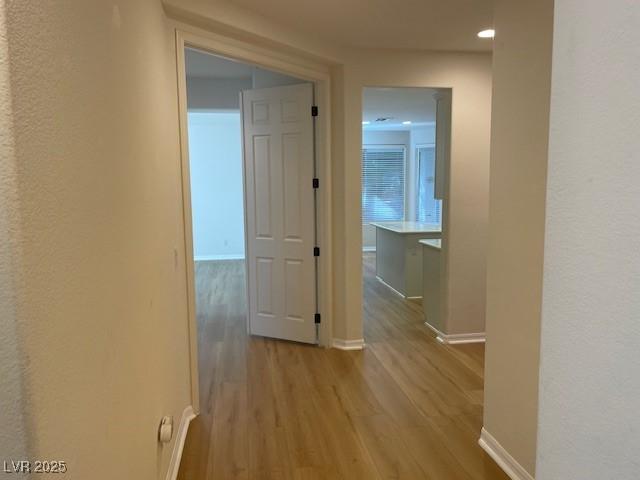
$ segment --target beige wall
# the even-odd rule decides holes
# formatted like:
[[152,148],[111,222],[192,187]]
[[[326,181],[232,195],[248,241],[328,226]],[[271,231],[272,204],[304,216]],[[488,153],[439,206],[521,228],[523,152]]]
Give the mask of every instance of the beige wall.
[[500,0],[495,5],[494,83],[491,155],[490,228],[487,289],[487,338],[485,368],[485,402],[484,427],[529,473],[534,474],[536,446],[539,347],[545,207],[553,6],[553,1],[523,2]]
[[59,2],[10,2],[7,8],[18,197],[11,209],[18,215],[22,230],[13,233],[23,282],[17,294],[20,346],[29,363],[22,369],[33,459],[63,459],[69,463],[69,479],[155,479],[164,477],[173,444],[162,447],[157,443],[157,428],[162,415],[173,415],[177,423],[190,400],[183,237],[182,231],[174,37],[165,23],[162,7],[157,0],[134,0],[116,3],[104,0]]
[[485,265],[487,233],[490,127],[491,105],[491,56],[487,54],[442,53],[359,50],[345,60],[345,99],[343,120],[345,144],[344,159],[334,158],[336,172],[344,178],[343,228],[345,233],[342,242],[334,246],[334,251],[343,250],[346,255],[341,270],[350,289],[344,301],[344,310],[336,315],[344,315],[351,335],[360,335],[362,318],[361,311],[362,291],[361,248],[362,232],[358,227],[361,222],[360,200],[362,88],[366,86],[392,86],[453,88],[451,175],[449,179],[449,202],[445,202],[443,226],[447,240],[442,252],[447,260],[448,333],[484,332]]
[[345,205],[347,201],[345,177],[343,173],[346,143],[345,131],[343,127],[346,108],[345,72],[344,66],[334,66],[331,70],[331,111],[332,115],[331,134],[332,192],[332,220],[333,288],[332,294],[334,305],[332,314],[333,330],[333,337],[343,339],[357,339],[362,338],[362,333],[357,331],[349,336],[347,330],[346,311],[348,282],[345,273],[345,263],[348,255],[344,248],[345,242]]

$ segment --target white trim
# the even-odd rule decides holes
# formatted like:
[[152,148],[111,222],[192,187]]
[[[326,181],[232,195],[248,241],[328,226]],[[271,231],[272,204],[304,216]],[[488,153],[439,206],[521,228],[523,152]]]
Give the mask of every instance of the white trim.
[[[245,252],[250,252],[249,238],[247,232],[249,231],[247,211],[246,201],[247,199],[247,182],[246,173],[245,150],[245,145],[244,136],[245,126],[244,122],[245,118],[244,113],[244,91],[239,91],[239,107],[241,110],[241,127],[242,131],[241,136],[242,174],[243,204],[243,235]],[[246,332],[249,337],[251,334],[250,316],[249,314],[252,302],[251,295],[251,291],[249,281],[249,263],[245,261],[245,273],[244,278],[246,297]]]
[[183,233],[184,243],[188,326],[189,334],[189,351],[191,394],[191,403],[196,414],[200,411],[199,398],[198,351],[196,302],[195,291],[195,271],[192,217],[190,168],[187,130],[188,120],[187,97],[185,47],[185,41],[180,31],[176,30],[176,44],[177,90],[179,113],[180,159],[180,170],[182,185],[182,197]]
[[190,422],[196,417],[192,406],[187,406],[184,410],[182,416],[176,435],[176,439],[174,445],[166,477],[166,480],[176,480],[178,473],[182,456],[184,446]]
[[438,339],[441,343],[446,344],[457,344],[480,343],[484,343],[486,340],[486,335],[483,331],[478,333],[456,334],[448,334],[441,335]]
[[484,343],[486,340],[486,335],[484,332],[476,333],[452,334],[446,334],[442,332],[438,329],[427,322],[423,323],[434,332],[437,336],[436,338],[440,343],[453,345],[456,344],[479,343]]
[[245,254],[220,254],[218,255],[205,255],[195,256],[194,261],[198,262],[199,261],[207,261],[230,260],[245,260]]
[[332,344],[333,348],[344,350],[360,350],[364,349],[365,345],[364,339],[351,340],[347,340],[334,338]]
[[376,275],[376,279],[384,285],[390,289],[395,293],[403,298],[407,298],[406,296],[387,283],[380,277]]
[[[436,142],[430,143],[420,143],[415,145],[413,155],[414,153],[414,164],[415,186],[414,184],[415,192],[415,218],[418,219],[418,202],[420,187],[420,175],[419,150],[422,148],[434,148],[434,163],[435,161],[435,154]],[[434,200],[442,202],[440,205],[440,224],[442,227],[443,221],[443,204],[442,199],[435,198],[435,190],[434,191]],[[435,168],[435,162],[434,164],[434,170]],[[435,176],[433,181],[435,182]],[[435,183],[433,188],[435,189]]]
[[376,279],[381,283],[398,295],[403,298],[409,300],[416,300],[421,299],[424,297],[422,296],[407,296],[403,294],[387,283],[380,277],[376,275]]
[[481,431],[481,435],[478,442],[481,447],[500,467],[512,480],[534,480],[534,477],[529,474],[500,444],[483,426]]
[[445,343],[441,341],[442,336],[447,336],[438,329],[427,322],[425,320],[424,325],[426,326],[430,329],[437,335],[437,339],[443,343]]

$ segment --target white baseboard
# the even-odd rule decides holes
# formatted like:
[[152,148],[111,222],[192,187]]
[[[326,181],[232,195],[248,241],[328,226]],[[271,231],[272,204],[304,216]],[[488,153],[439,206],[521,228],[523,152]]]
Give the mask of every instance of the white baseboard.
[[177,431],[175,432],[176,438],[169,465],[166,477],[166,480],[176,480],[178,473],[182,456],[184,446],[190,422],[196,417],[192,406],[187,406],[184,410]]
[[455,334],[448,335],[444,334],[442,336],[438,337],[438,341],[444,344],[457,344],[480,343],[484,343],[486,340],[486,335],[483,331],[482,333]]
[[194,257],[194,261],[209,261],[230,260],[245,260],[245,254],[221,254],[219,255],[202,255]]
[[483,426],[481,431],[481,435],[478,442],[481,447],[500,467],[512,480],[534,480],[534,477],[529,474],[500,444]]
[[421,299],[424,297],[422,296],[407,296],[397,290],[393,287],[391,286],[380,277],[376,275],[376,279],[381,283],[391,290],[396,294],[405,299],[410,300],[416,300]]
[[376,279],[381,283],[391,290],[395,293],[403,298],[407,298],[406,296],[391,286],[380,277],[376,275]]
[[442,332],[435,327],[431,325],[427,322],[423,323],[432,330],[436,334],[436,338],[440,343],[453,345],[457,344],[476,343],[482,343],[486,341],[486,335],[484,332],[478,333],[454,334],[446,334]]
[[365,347],[364,339],[352,340],[347,340],[334,338],[332,342],[333,348],[344,350],[361,350]]

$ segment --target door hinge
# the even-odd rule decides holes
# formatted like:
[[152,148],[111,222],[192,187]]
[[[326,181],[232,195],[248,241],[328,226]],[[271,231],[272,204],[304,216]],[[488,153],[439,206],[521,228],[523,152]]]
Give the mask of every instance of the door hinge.
[[312,185],[314,189],[320,188],[319,187],[319,179],[317,178],[313,178]]
[[312,117],[317,117],[318,115],[318,106],[313,105],[311,108],[311,113]]
[[314,247],[314,257],[319,257],[320,255],[320,248],[318,247]]
[[320,324],[321,322],[321,314],[319,313],[315,313],[314,318],[315,324]]

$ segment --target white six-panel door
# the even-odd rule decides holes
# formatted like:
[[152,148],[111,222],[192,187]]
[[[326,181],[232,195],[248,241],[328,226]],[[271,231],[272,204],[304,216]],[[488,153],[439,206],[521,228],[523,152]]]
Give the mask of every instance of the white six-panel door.
[[311,83],[298,85],[242,91],[245,186],[248,285],[249,293],[249,330],[250,334],[310,343],[316,342],[315,312],[314,199],[312,180],[314,175],[313,124],[311,113],[313,94]]

